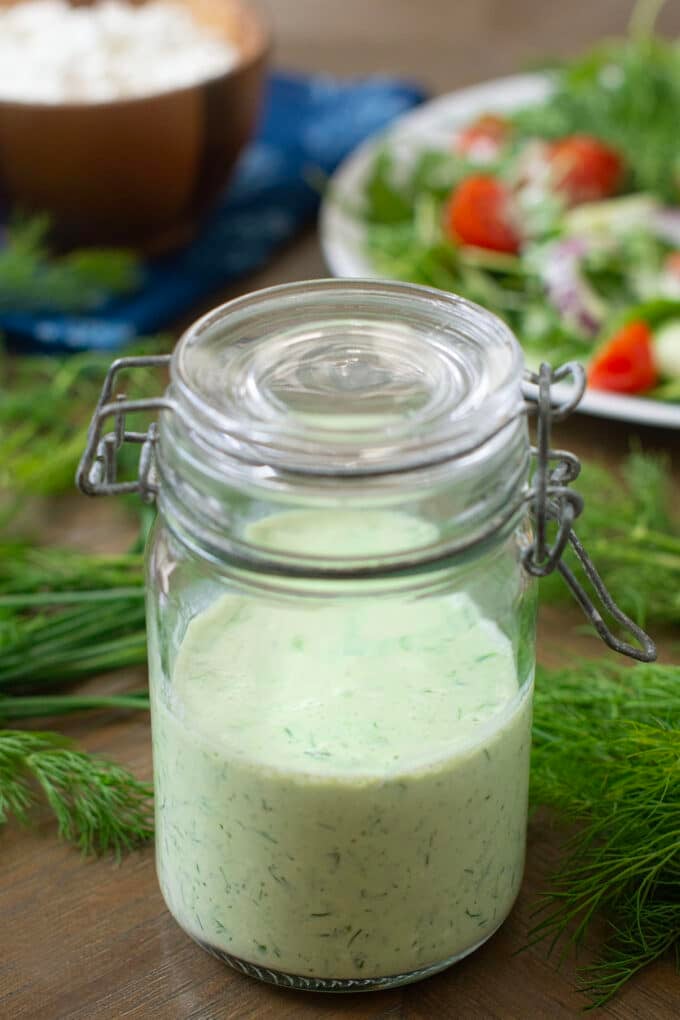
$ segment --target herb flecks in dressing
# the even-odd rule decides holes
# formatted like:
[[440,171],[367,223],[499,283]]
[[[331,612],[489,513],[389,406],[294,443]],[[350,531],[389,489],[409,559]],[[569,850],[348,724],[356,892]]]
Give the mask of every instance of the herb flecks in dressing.
[[[328,978],[375,977],[409,972],[465,953],[491,934],[506,916],[521,882],[525,834],[531,702],[520,692],[511,644],[464,593],[420,598],[299,599],[290,601],[226,594],[190,623],[178,654],[169,699],[155,682],[154,733],[158,820],[157,853],[160,883],[172,912],[193,936],[239,958],[289,973]],[[377,513],[385,532],[411,528],[413,518]],[[300,531],[302,515],[280,515],[277,540],[284,541],[285,517]],[[318,513],[308,517],[310,545],[318,538]]]

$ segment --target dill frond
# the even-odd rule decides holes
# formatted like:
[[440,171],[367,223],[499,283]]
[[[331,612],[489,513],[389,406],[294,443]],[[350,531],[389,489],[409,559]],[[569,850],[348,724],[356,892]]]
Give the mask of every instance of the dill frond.
[[[640,625],[680,623],[680,520],[671,512],[670,469],[665,458],[638,451],[631,452],[624,464],[621,480],[600,466],[586,464],[574,486],[585,498],[585,509],[576,524],[575,529],[618,605]],[[555,574],[541,581],[540,596],[544,602],[568,601],[570,596],[560,576]],[[564,559],[579,577],[580,568],[569,551]]]
[[146,843],[153,835],[152,790],[148,784],[139,781],[121,766],[79,750],[67,739],[58,734],[0,729],[0,825],[13,815],[24,825],[29,821],[29,811],[37,801],[36,790],[41,792],[56,818],[60,837],[80,848],[84,855],[111,851],[117,855]]
[[646,965],[667,954],[680,952],[680,667],[651,664],[629,667],[593,663],[558,671],[539,670],[534,717],[531,793],[533,804],[550,806],[560,820],[576,824],[576,834],[565,843],[565,858],[540,901],[540,919],[531,934],[532,939],[578,944],[584,939],[596,914],[605,918],[609,935],[600,960],[583,972],[583,987],[595,1005],[608,1001],[622,985]]

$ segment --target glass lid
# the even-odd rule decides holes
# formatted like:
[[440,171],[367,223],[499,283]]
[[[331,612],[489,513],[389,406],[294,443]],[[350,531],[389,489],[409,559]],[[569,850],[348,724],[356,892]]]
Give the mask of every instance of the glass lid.
[[202,434],[202,440],[217,451],[289,470],[323,474],[384,473],[453,458],[473,450],[515,417],[521,405],[522,353],[512,333],[499,319],[474,304],[429,288],[372,281],[321,280],[274,288],[230,302],[203,318],[183,336],[172,361],[172,384],[183,411]]

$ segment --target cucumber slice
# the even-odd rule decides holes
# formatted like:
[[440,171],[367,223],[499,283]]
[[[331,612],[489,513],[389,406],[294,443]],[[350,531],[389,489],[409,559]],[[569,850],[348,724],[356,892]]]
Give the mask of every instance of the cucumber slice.
[[675,319],[661,326],[654,334],[654,359],[659,373],[667,378],[680,379],[680,319]]

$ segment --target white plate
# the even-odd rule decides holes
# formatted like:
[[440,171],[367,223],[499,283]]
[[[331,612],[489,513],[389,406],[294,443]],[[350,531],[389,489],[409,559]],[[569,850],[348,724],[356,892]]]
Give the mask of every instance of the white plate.
[[[414,151],[427,147],[448,147],[456,130],[479,114],[490,111],[505,112],[542,101],[550,92],[550,79],[542,73],[507,77],[445,95],[429,102],[397,120],[386,132],[365,142],[341,165],[332,179],[328,197],[323,203],[320,221],[321,242],[325,258],[331,272],[338,277],[378,278],[378,274],[366,254],[362,225],[347,210],[356,205],[363,189],[363,184],[378,150],[388,140],[397,160],[411,161]],[[638,397],[631,397],[591,390],[586,393],[579,407],[581,411],[598,416],[672,428],[680,428],[680,406]]]

